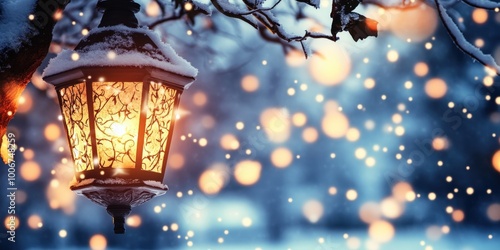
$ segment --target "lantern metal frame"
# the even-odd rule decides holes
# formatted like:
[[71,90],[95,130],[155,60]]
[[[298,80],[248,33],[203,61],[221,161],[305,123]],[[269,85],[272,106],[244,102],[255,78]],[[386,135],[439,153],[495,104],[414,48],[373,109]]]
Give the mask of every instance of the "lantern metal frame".
[[[95,44],[104,44],[105,49],[113,50],[117,49],[117,54],[126,54],[129,50],[157,61],[151,65],[138,65],[130,61],[122,65],[116,63],[98,66],[91,62],[80,64],[67,70],[54,70],[44,73],[43,80],[55,85],[69,145],[82,143],[81,139],[71,141],[69,125],[73,120],[67,105],[77,105],[68,100],[62,100],[66,89],[77,87],[85,91],[86,99],[78,104],[82,107],[86,105],[88,123],[84,127],[85,153],[85,161],[78,163],[87,168],[75,170],[75,180],[70,189],[79,194],[106,208],[107,212],[113,217],[115,234],[124,234],[125,217],[130,213],[132,208],[166,192],[169,188],[163,183],[176,117],[175,112],[179,105],[182,92],[195,80],[196,70],[176,54],[169,54],[160,48],[160,39],[154,40],[150,33],[139,27],[134,14],[138,12],[140,6],[132,0],[100,0],[97,5],[98,10],[105,11],[97,32],[92,32],[77,45],[74,51],[83,54],[91,52]],[[128,150],[125,154],[131,159],[127,166],[113,166],[115,159],[110,160],[110,165],[100,162],[102,156],[98,153],[96,112],[94,104],[96,95],[93,88],[101,83],[106,84],[119,83],[132,85],[140,82],[141,86],[137,86],[142,91],[133,104],[140,106],[135,110],[137,125],[134,129],[133,146],[136,152],[131,156]],[[153,84],[160,90],[173,91],[171,95],[160,100],[160,104],[169,106],[166,116],[171,120],[162,123],[162,127],[157,128],[160,134],[169,133],[157,141],[155,149],[157,162],[148,163],[157,167],[147,169],[143,168],[145,144],[148,121],[153,123],[148,116],[151,111],[149,106],[153,93]],[[185,75],[168,67],[164,68],[157,66],[158,62],[173,65],[177,61],[177,67],[187,66],[195,70]],[[59,60],[65,63],[72,63],[67,53],[65,58]],[[71,151],[72,160],[77,160],[75,152]],[[130,43],[123,45],[119,42],[124,39]],[[73,97],[79,93],[67,93]],[[109,149],[101,145],[101,150]],[[83,107],[79,112],[86,113]],[[106,140],[112,143],[113,137]],[[107,56],[99,54],[100,58]],[[148,140],[147,145],[153,145]],[[114,154],[116,149],[111,147]],[[103,93],[102,98],[107,99]]]

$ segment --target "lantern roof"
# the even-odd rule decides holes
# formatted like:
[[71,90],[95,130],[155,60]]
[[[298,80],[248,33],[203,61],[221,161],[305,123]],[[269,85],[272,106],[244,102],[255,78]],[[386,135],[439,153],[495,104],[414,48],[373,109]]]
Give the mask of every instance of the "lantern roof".
[[[87,36],[83,38],[74,50],[65,50],[49,61],[49,64],[44,71],[43,77],[49,77],[75,69],[87,67],[120,67],[120,66],[141,68],[146,67],[153,67],[171,73],[189,78],[194,78],[197,74],[198,70],[187,61],[176,53],[169,44],[162,42],[160,36],[156,33],[146,28],[131,28],[124,25],[117,25],[113,26],[94,28]],[[184,86],[185,89],[189,87],[190,83]]]

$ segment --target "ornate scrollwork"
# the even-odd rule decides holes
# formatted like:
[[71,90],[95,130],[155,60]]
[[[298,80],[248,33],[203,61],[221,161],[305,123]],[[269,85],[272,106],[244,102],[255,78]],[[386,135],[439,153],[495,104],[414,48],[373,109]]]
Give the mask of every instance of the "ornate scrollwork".
[[92,148],[90,136],[89,119],[88,113],[87,96],[85,85],[85,83],[80,83],[59,90],[61,105],[66,127],[68,134],[69,143],[72,150],[72,154],[76,172],[91,170],[93,169],[92,158]]
[[142,82],[93,82],[93,106],[95,117],[95,123],[96,145],[99,158],[99,166],[102,168],[134,168],[136,162],[138,130],[141,110],[142,88]]
[[133,207],[137,206],[152,199],[156,194],[146,190],[131,188],[123,190],[124,189],[108,189],[104,188],[94,191],[82,192],[83,195],[94,202],[102,206],[107,207],[110,205],[129,205]]
[[174,104],[177,97],[178,91],[156,82],[150,82],[148,108],[146,126],[144,138],[144,142],[142,162],[142,170],[146,170],[161,173],[163,161],[166,156],[165,148],[170,132],[172,119],[175,119],[174,114]]

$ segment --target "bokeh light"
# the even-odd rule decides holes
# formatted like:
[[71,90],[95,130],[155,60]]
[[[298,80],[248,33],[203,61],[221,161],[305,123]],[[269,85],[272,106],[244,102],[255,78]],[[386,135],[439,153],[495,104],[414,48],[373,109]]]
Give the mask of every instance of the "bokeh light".
[[105,250],[107,246],[107,241],[105,237],[103,235],[99,234],[96,234],[92,236],[89,241],[89,245],[90,249],[95,250]]
[[262,167],[261,163],[257,161],[245,160],[238,163],[237,163],[234,169],[234,175],[237,182],[243,185],[248,186],[253,185],[260,179]]
[[241,86],[244,91],[249,92],[255,92],[259,87],[259,80],[256,76],[252,75],[246,75],[248,76],[244,76],[241,81]]
[[329,86],[333,85],[337,85],[347,78],[351,70],[351,58],[344,48],[339,44],[322,41],[314,41],[314,47],[317,52],[310,58],[309,69],[311,75],[318,83]]
[[442,79],[438,78],[433,78],[426,82],[425,87],[425,93],[430,97],[434,99],[438,99],[443,97],[447,92],[447,84]]
[[290,120],[289,115],[287,110],[279,108],[268,108],[261,113],[260,117],[260,121],[263,128],[269,140],[276,143],[280,143],[285,141],[289,139],[290,133]]
[[389,242],[394,236],[395,234],[395,230],[394,226],[390,223],[386,221],[382,220],[379,220],[374,222],[369,225],[368,233],[371,239],[375,240],[376,242],[383,243]]
[[41,168],[37,162],[33,161],[25,161],[20,167],[20,174],[23,179],[27,181],[34,181],[38,179],[40,177],[41,173]]
[[285,168],[287,167],[292,163],[293,159],[293,155],[291,151],[287,148],[283,147],[279,147],[274,150],[271,154],[271,161],[275,167],[280,168]]
[[[435,31],[437,27],[438,21],[436,10],[432,7],[425,4],[420,4],[418,7],[405,9],[406,10],[392,10],[389,12],[391,17],[390,22],[390,30],[399,38],[405,41],[408,39],[415,42],[420,42],[425,40],[429,38]],[[417,22],[414,20],[420,20]]]
[[323,216],[324,210],[323,206],[321,202],[313,199],[308,201],[304,204],[302,208],[303,214],[308,221],[312,223],[317,223],[321,218]]

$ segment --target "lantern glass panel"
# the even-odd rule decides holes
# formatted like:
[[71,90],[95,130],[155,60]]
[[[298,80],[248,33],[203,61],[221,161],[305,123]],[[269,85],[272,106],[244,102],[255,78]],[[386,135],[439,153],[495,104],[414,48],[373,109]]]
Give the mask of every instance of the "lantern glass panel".
[[94,169],[93,163],[92,148],[89,123],[87,96],[86,87],[85,83],[79,83],[59,90],[60,104],[66,125],[66,129],[68,136],[69,144],[74,162],[76,172],[86,171]]
[[99,168],[136,168],[137,145],[139,133],[139,123],[141,114],[142,88],[142,82],[92,82],[94,118],[95,122],[95,133]]
[[175,119],[174,114],[175,103],[178,98],[178,91],[156,82],[150,82],[149,91],[149,98],[147,106],[147,120],[145,126],[144,143],[142,155],[142,164],[141,169],[154,172],[161,173],[166,162],[166,145],[171,132],[171,127],[173,119]]
[[[130,169],[134,171],[144,171],[159,174],[163,173],[167,160],[168,146],[171,136],[175,114],[175,109],[182,91],[161,83],[151,81],[143,82],[104,82],[85,82],[61,87],[58,91],[70,146],[77,176],[87,176],[87,172],[95,170],[102,175],[102,170],[123,169]],[[86,93],[93,93],[89,97]]]

